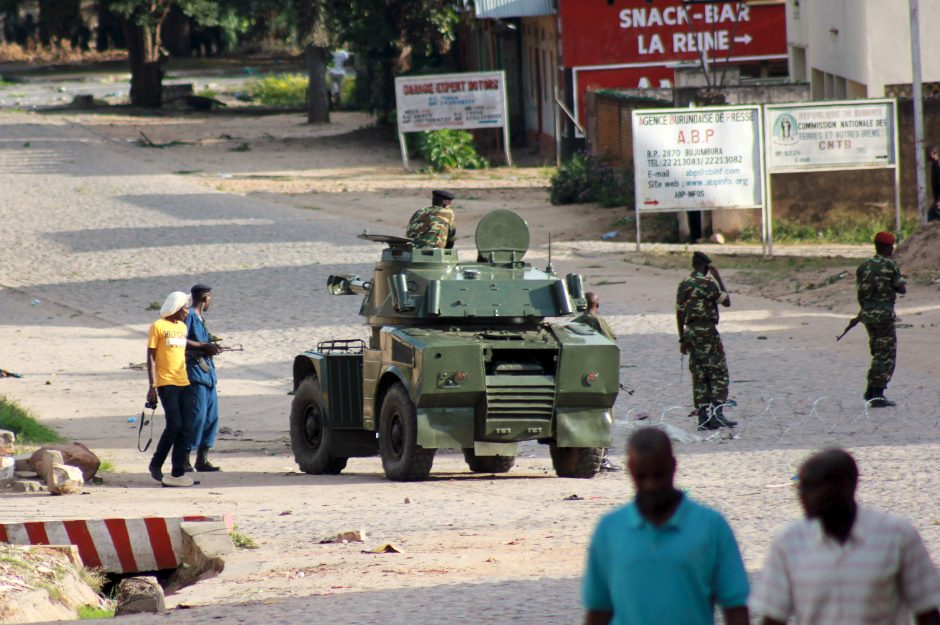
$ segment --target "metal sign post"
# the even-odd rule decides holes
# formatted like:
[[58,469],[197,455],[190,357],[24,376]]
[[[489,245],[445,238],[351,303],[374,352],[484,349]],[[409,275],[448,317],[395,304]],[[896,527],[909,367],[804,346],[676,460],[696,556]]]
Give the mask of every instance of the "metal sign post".
[[504,71],[405,76],[396,77],[395,84],[399,139],[403,166],[408,169],[408,158],[404,133],[450,129],[467,130],[485,128],[501,129],[507,165],[512,165],[506,80]]
[[766,200],[763,149],[762,112],[759,105],[634,110],[632,114],[636,213],[637,251],[641,249],[641,215],[646,212],[677,212],[722,209],[761,209],[762,233],[766,228],[766,214],[763,209]]

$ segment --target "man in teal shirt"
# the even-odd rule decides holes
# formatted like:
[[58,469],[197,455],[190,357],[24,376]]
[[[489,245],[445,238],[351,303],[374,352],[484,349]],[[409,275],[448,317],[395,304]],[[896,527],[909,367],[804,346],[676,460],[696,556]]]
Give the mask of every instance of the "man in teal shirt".
[[714,609],[716,602],[723,609],[726,625],[749,625],[747,602],[749,587],[741,556],[731,528],[719,512],[693,501],[673,486],[676,462],[668,435],[656,428],[643,428],[632,435],[628,444],[628,468],[636,489],[634,501],[607,514],[599,522],[590,544],[582,590],[586,613],[585,625],[714,625]]

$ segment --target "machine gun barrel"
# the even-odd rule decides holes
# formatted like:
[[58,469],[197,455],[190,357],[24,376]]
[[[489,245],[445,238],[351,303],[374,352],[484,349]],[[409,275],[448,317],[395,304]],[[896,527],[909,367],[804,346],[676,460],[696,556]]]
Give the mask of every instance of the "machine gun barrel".
[[347,276],[329,275],[327,285],[329,292],[333,295],[349,295],[356,294],[363,295],[368,293],[372,287],[372,282],[360,279],[358,276]]

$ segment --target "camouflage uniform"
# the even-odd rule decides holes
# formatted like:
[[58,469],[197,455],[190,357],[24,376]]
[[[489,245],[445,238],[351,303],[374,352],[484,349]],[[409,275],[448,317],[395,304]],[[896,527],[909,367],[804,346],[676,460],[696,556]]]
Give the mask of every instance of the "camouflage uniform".
[[452,248],[456,233],[454,212],[450,207],[430,206],[430,207],[417,210],[410,219],[406,231],[406,237],[412,239],[416,248]]
[[677,311],[683,322],[683,333],[679,340],[686,345],[689,357],[689,369],[692,377],[694,406],[700,407],[715,403],[723,405],[728,399],[729,376],[722,342],[716,326],[719,320],[718,305],[726,295],[721,293],[717,284],[704,274],[695,271],[680,283],[677,292]]
[[886,388],[895,368],[897,346],[894,305],[897,291],[905,282],[895,261],[885,256],[877,255],[858,266],[856,274],[857,294],[859,304],[861,308],[860,319],[868,331],[870,348],[872,359],[868,375],[869,386],[878,389]]
[[590,312],[585,312],[573,320],[573,322],[587,325],[610,340],[616,342],[616,336],[604,319]]

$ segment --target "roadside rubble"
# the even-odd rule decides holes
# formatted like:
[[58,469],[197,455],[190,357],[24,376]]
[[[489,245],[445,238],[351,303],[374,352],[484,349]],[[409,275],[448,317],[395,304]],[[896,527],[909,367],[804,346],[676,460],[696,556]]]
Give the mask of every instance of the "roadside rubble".
[[17,623],[71,620],[78,618],[78,608],[84,606],[108,608],[108,601],[97,595],[96,588],[101,580],[83,568],[77,549],[72,546],[17,546],[0,543],[0,623]]
[[28,493],[48,492],[54,495],[62,495],[80,493],[86,482],[94,478],[100,466],[100,459],[82,443],[76,442],[69,444],[44,446],[30,454],[14,455],[15,433],[0,429],[0,489],[8,489],[15,492]]

